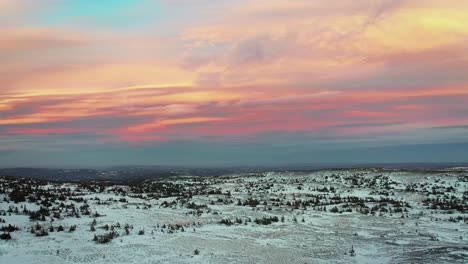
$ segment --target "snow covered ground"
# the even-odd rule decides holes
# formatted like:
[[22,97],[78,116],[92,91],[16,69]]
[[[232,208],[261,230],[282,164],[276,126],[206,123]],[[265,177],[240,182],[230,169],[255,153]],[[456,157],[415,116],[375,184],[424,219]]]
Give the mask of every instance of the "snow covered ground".
[[[442,171],[414,171],[367,169],[325,170],[311,172],[275,172],[256,174],[239,174],[220,177],[182,177],[136,183],[58,183],[0,177],[0,227],[12,225],[20,229],[9,233],[13,239],[0,241],[0,263],[468,263],[468,214],[468,172],[462,169]],[[112,233],[114,237],[109,243],[93,242],[94,236]],[[48,236],[36,236],[43,230],[47,231]],[[57,232],[60,225],[65,231]],[[13,201],[25,197],[26,201]],[[76,226],[76,230],[70,231],[71,226]],[[353,247],[355,254],[349,253]]]

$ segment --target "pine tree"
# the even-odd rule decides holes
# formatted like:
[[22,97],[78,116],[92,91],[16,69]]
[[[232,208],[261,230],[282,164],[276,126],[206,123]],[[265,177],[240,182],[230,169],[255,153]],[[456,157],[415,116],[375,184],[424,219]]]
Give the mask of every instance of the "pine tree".
[[350,256],[356,256],[355,249],[354,251],[354,247],[352,244],[352,247],[350,251],[349,250]]

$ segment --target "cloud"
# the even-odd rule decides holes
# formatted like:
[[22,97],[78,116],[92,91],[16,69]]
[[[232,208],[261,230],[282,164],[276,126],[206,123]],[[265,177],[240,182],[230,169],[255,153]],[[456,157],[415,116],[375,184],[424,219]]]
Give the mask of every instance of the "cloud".
[[[467,30],[461,24],[468,22],[468,17],[456,8],[447,7],[439,9],[434,8],[439,4],[429,1],[414,3],[406,1],[380,1],[373,3],[367,3],[356,1],[342,1],[335,3],[300,1],[289,3],[272,1],[267,4],[261,2],[252,4],[247,8],[239,8],[217,25],[201,26],[187,30],[183,39],[196,45],[183,57],[197,68],[215,68],[223,85],[232,84],[299,84],[310,83],[318,85],[351,82],[354,78],[365,86],[379,78],[394,79],[398,73],[409,76],[399,85],[405,87],[423,85],[436,81],[449,80],[456,74],[459,79],[463,77],[463,71],[459,66],[466,66],[466,55],[465,48]],[[457,73],[446,70],[451,68],[460,69]],[[429,71],[437,75],[420,76]]]
[[55,50],[61,48],[70,48],[88,44],[84,37],[79,36],[79,33],[72,34],[63,30],[51,28],[44,28],[32,27],[28,28],[24,27],[11,27],[9,28],[4,28],[0,29],[0,49],[2,52],[0,56],[5,57],[9,54],[28,51],[29,52],[42,52],[45,50]]
[[443,129],[441,130],[450,129],[464,129],[462,130],[468,129],[468,125],[454,125],[452,126],[437,126],[432,128],[435,129]]
[[[198,146],[218,143],[225,146],[254,145],[271,146],[282,145],[277,149],[320,147],[359,146],[363,144],[388,144],[456,139],[461,142],[468,140],[462,128],[467,122],[468,80],[466,75],[468,62],[466,2],[450,0],[449,4],[431,0],[413,1],[278,1],[185,1],[162,1],[160,16],[146,17],[144,23],[124,28],[110,16],[106,16],[108,26],[99,23],[95,28],[63,17],[54,24],[43,16],[60,18],[61,3],[45,3],[37,13],[22,1],[4,1],[0,12],[16,19],[0,19],[0,141],[9,149],[65,148],[69,145],[91,148],[95,145],[124,148],[164,143],[173,147],[188,141]],[[127,18],[147,14],[118,9]],[[100,3],[94,16],[104,9],[107,5]],[[449,127],[453,129],[433,129],[433,127]]]

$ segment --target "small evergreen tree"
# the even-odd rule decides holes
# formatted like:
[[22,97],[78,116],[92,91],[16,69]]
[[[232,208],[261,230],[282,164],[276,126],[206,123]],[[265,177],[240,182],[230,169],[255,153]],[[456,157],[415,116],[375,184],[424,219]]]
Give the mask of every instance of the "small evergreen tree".
[[352,247],[350,251],[349,250],[350,256],[356,256],[355,249],[354,251],[354,247],[352,244]]

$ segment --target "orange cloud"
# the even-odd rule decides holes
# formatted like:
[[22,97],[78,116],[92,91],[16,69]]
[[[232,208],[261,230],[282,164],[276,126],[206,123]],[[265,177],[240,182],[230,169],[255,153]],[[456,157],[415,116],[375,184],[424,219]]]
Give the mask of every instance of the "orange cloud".
[[190,117],[186,118],[167,119],[163,120],[155,120],[154,122],[142,124],[135,126],[125,128],[114,132],[118,134],[131,134],[133,133],[140,134],[157,131],[162,128],[169,126],[184,124],[205,123],[218,122],[227,120],[226,118],[216,117]]
[[44,135],[65,134],[73,134],[86,132],[90,131],[86,129],[68,128],[45,128],[41,129],[37,128],[36,129],[30,128],[15,128],[17,129],[12,129],[8,131],[9,134],[28,135]]
[[[151,34],[117,31],[93,32],[73,27],[51,27],[14,23],[0,30],[0,52],[5,59],[0,68],[0,130],[25,135],[72,134],[86,131],[79,127],[49,128],[23,128],[93,118],[120,118],[132,121],[89,133],[107,133],[129,141],[171,141],[170,133],[186,137],[249,135],[278,131],[317,133],[326,129],[344,133],[365,130],[380,133],[379,127],[365,126],[349,129],[332,127],[354,121],[374,123],[378,120],[389,123],[421,125],[464,122],[459,113],[465,110],[460,101],[468,95],[468,79],[464,71],[468,62],[466,38],[468,30],[467,2],[451,1],[447,4],[436,1],[311,1],[303,0],[287,2],[274,1],[253,1],[247,5],[229,4],[229,9],[204,10],[215,23],[200,18],[194,23],[180,25],[170,34],[156,30]],[[460,100],[456,109],[444,102],[444,98]],[[2,4],[11,10],[14,1],[8,1]],[[410,126],[398,125],[393,128],[404,130]]]

